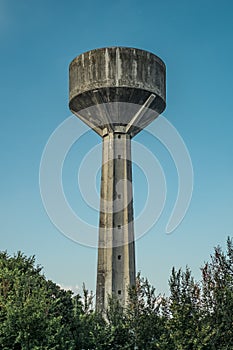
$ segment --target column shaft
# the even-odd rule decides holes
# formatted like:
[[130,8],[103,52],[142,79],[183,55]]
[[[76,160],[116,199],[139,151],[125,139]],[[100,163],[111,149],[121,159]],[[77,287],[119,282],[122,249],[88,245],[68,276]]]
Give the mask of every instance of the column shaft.
[[108,296],[115,295],[124,307],[127,301],[128,287],[135,284],[135,259],[134,236],[133,213],[132,176],[131,149],[131,142],[129,134],[119,133],[110,133],[103,137],[101,189],[100,214],[99,235],[98,261],[97,274],[96,301],[96,306],[97,310],[102,311],[106,309],[108,301]]

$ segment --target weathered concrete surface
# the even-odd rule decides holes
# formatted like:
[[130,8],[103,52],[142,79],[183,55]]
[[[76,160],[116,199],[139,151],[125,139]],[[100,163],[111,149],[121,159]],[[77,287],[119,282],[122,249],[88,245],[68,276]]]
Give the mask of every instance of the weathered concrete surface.
[[135,260],[133,210],[131,153],[131,138],[152,121],[166,108],[165,65],[158,57],[151,53],[137,49],[120,47],[110,47],[87,52],[74,59],[70,65],[70,101],[69,105],[72,112],[98,133],[103,139],[101,190],[98,258],[96,299],[96,306],[99,311],[105,311],[109,295],[116,295],[124,307],[127,301],[127,288],[135,284]]
[[127,300],[127,287],[135,284],[135,261],[134,238],[133,212],[132,176],[131,153],[131,143],[129,134],[111,133],[106,135],[103,139],[102,169],[101,186],[100,224],[99,231],[99,242],[96,295],[96,304],[99,311],[106,309],[108,301],[108,295],[113,295],[117,296],[123,306]]
[[[83,120],[91,127],[95,129],[94,125],[100,129],[97,131],[101,136],[101,130],[110,125],[127,125],[133,116],[131,109],[126,111],[124,103],[135,105],[143,105],[152,93],[155,97],[149,106],[155,113],[147,115],[138,123],[137,127],[141,129],[147,125],[161,113],[165,108],[166,92],[165,81],[166,79],[165,66],[161,59],[155,55],[146,51],[132,48],[118,47],[112,47],[94,50],[82,54],[74,59],[70,65],[70,101],[69,105],[71,110],[74,114],[84,114]],[[103,103],[111,104],[115,102],[115,106],[107,106],[108,112],[105,107],[100,110]],[[91,113],[85,113],[85,108],[95,106]]]

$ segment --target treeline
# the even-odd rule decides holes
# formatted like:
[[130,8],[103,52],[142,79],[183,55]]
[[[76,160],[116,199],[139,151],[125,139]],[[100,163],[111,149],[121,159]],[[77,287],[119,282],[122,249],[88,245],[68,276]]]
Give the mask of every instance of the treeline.
[[84,288],[83,296],[77,295],[73,296],[71,291],[65,291],[51,281],[46,280],[42,273],[42,268],[35,265],[35,258],[19,253],[12,257],[5,252],[0,252],[0,350],[84,350],[91,349],[100,350],[117,349],[148,350],[152,349],[167,350],[233,350],[233,241],[228,237],[226,253],[219,247],[215,248],[209,262],[201,268],[202,274],[201,281],[196,282],[188,268],[184,271],[173,269],[169,281],[170,293],[168,297],[157,295],[155,289],[147,280],[138,275],[136,286],[129,290],[129,300],[127,308],[123,310],[114,298],[109,300],[109,307],[104,317],[94,311],[93,304],[93,295]]

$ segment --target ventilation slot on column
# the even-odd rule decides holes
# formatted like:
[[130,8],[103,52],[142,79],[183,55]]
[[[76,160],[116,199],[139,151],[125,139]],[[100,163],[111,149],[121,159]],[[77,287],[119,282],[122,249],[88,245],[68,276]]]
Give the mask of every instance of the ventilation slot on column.
[[118,139],[122,138],[121,137],[120,133],[118,136]]
[[118,255],[118,260],[121,260],[121,255]]
[[118,295],[121,295],[121,290],[118,290]]

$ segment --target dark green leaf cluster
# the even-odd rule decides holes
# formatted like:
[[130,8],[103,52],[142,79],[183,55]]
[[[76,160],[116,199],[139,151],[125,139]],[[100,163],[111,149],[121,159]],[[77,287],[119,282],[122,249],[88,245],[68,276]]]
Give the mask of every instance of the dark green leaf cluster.
[[109,350],[113,349],[150,350],[233,350],[233,243],[230,237],[227,241],[227,250],[225,254],[220,247],[215,248],[214,253],[209,261],[202,268],[202,278],[200,282],[195,281],[188,266],[185,271],[173,269],[169,281],[170,293],[169,297],[157,295],[154,287],[150,285],[149,281],[138,275],[136,285],[129,290],[127,307],[123,309],[116,298],[109,298],[109,306],[105,314],[100,314],[94,311],[93,300],[94,296],[83,285],[83,296],[77,295],[73,296],[71,291],[65,291],[51,281],[46,280],[42,273],[40,266],[35,266],[35,257],[26,258],[21,252],[10,258],[5,251],[0,254],[0,350],[12,350],[16,349],[29,350]]
[[0,349],[8,350],[21,349],[29,350],[50,349],[72,349],[73,343],[69,324],[72,320],[73,314],[73,305],[70,292],[63,291],[57,285],[50,281],[46,281],[45,277],[41,273],[41,267],[35,267],[35,257],[28,258],[20,252],[13,257],[8,256],[6,252],[0,253]]

